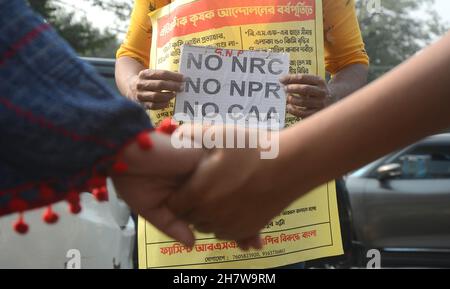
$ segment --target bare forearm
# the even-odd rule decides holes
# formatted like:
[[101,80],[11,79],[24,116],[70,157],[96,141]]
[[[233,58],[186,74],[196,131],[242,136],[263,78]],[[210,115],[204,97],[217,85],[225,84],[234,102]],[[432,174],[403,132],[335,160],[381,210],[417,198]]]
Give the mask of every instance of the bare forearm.
[[[450,72],[450,33],[445,38],[384,77],[337,104],[281,134],[280,158],[287,171],[299,171],[304,181],[302,188],[306,191],[319,184],[339,176],[379,157],[428,135],[441,131],[450,126],[450,98],[449,94]],[[286,180],[286,183],[297,183],[298,175]],[[298,168],[298,163],[302,164],[302,168]]]
[[139,72],[145,69],[145,66],[136,60],[130,57],[121,57],[117,59],[115,72],[116,82],[119,90],[121,94],[133,100],[136,100],[132,96],[134,95],[131,90],[134,89],[130,85],[130,81],[133,77],[137,79]]
[[328,84],[332,96],[335,102],[336,101],[340,100],[351,94],[361,88],[367,83],[368,67],[363,64],[352,64],[337,73],[333,77]]

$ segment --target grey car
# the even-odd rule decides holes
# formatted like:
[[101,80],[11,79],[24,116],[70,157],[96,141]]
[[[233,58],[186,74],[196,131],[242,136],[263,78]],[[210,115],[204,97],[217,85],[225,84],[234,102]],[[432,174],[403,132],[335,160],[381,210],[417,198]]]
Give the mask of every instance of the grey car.
[[348,176],[345,181],[345,187],[342,193],[346,194],[351,230],[353,237],[351,251],[352,256],[357,265],[363,266],[366,259],[365,252],[370,249],[379,249],[382,253],[382,266],[450,267],[450,133],[427,138],[413,145],[382,158],[356,171]]

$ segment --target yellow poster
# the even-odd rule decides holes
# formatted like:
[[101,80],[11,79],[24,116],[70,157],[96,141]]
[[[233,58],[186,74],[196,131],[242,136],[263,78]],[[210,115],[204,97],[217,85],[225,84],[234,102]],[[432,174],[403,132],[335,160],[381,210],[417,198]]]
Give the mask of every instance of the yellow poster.
[[[178,71],[181,49],[184,44],[244,50],[268,50],[276,52],[286,52],[290,54],[290,73],[325,75],[324,58],[322,0],[249,0],[245,1],[235,0],[220,1],[198,0],[178,0],[150,14],[153,30],[150,68]],[[335,183],[331,182],[316,189],[295,202],[266,226],[261,235],[265,245],[263,249],[244,252],[239,249],[234,241],[216,240],[213,235],[196,234],[196,245],[192,248],[187,248],[166,236],[140,217],[138,227],[139,268],[272,268],[324,257],[338,255],[343,253],[337,205]],[[166,117],[172,116],[174,108],[174,101],[167,109],[150,112],[153,123],[157,124]],[[299,120],[291,115],[287,115],[286,124],[291,125]]]

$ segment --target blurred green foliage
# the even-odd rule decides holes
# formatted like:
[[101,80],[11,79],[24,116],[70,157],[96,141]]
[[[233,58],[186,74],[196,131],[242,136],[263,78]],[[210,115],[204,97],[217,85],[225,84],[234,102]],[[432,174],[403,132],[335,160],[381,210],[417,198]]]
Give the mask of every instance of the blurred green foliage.
[[377,1],[369,0],[358,0],[356,4],[360,25],[367,51],[371,60],[370,80],[375,79],[410,57],[437,38],[445,34],[448,27],[443,23],[434,7],[434,0],[423,0],[419,1],[403,0],[379,0],[377,6]]

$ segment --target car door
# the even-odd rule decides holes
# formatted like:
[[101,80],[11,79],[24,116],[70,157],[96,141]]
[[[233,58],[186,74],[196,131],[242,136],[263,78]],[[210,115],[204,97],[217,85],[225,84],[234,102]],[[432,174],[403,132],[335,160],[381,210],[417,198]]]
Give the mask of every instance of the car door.
[[[420,248],[437,249],[450,248],[450,144],[433,141],[418,144],[386,160],[378,166],[367,180],[363,201],[363,207],[364,222],[362,230],[365,243],[375,248]],[[379,170],[393,164],[399,164],[399,172],[380,179]]]

